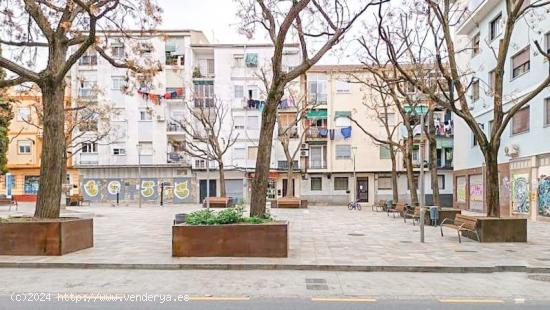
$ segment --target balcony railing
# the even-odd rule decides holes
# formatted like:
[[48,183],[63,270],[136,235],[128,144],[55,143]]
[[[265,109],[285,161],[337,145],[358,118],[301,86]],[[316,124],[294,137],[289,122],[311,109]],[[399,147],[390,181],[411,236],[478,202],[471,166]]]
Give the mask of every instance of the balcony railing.
[[309,163],[309,168],[312,169],[326,169],[327,167],[327,162],[322,160],[310,160]]
[[186,154],[182,152],[168,152],[167,155],[167,163],[186,163],[187,161]]
[[327,127],[315,126],[307,129],[306,134],[306,138],[323,139],[328,137],[329,133]]
[[214,107],[214,98],[195,98],[194,100],[193,98],[195,108],[205,108]]
[[184,132],[184,128],[181,124],[177,123],[168,123],[167,126],[167,131],[171,133],[176,132]]
[[[284,170],[288,169],[288,163],[285,159],[284,161],[278,161],[277,169],[278,168],[280,170]],[[293,160],[293,167],[294,169],[298,169],[299,167],[299,163],[296,159],[294,162]]]
[[312,104],[323,105],[327,104],[327,94],[325,93],[308,93],[308,103]]
[[97,153],[80,153],[79,160],[79,164],[82,165],[97,165],[99,162],[99,158]]

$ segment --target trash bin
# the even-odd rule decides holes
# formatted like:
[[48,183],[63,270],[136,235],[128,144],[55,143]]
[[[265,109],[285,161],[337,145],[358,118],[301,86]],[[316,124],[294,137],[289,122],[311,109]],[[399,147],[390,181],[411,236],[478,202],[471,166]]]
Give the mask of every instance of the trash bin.
[[436,226],[438,222],[439,216],[438,207],[436,206],[431,206],[429,210],[430,216],[430,218],[432,226]]
[[389,210],[393,208],[393,200],[387,200],[386,203],[386,209],[385,211]]

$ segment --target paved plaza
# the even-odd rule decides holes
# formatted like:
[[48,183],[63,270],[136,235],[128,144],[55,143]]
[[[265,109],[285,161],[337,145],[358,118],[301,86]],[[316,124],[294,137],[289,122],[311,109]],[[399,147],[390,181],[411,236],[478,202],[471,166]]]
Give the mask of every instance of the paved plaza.
[[[291,266],[322,266],[346,266],[467,267],[521,266],[536,268],[550,268],[550,223],[538,222],[528,222],[528,243],[480,243],[464,238],[460,245],[455,230],[445,230],[445,237],[441,237],[439,227],[426,226],[426,243],[419,243],[419,226],[413,226],[411,221],[404,223],[402,218],[397,218],[365,208],[361,211],[350,211],[344,206],[312,206],[307,209],[272,209],[271,213],[277,220],[289,220],[289,258],[175,258],[171,256],[171,226],[175,214],[200,209],[199,205],[171,205],[164,207],[146,205],[142,208],[127,206],[92,205],[88,207],[72,207],[63,211],[63,216],[94,217],[94,247],[59,257],[0,256],[0,263],[51,263],[92,264],[143,264],[156,266],[178,264],[258,264],[262,265]],[[32,214],[34,206],[28,203],[20,205],[19,212],[0,209],[0,217],[18,214]]]

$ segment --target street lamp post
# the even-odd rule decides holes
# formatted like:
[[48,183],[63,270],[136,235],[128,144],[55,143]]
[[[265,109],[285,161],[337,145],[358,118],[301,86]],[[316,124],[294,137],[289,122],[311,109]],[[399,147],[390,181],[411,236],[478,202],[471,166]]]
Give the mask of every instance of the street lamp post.
[[356,159],[355,152],[357,148],[358,147],[354,146],[352,147],[353,165],[353,183],[354,189],[353,194],[354,192],[354,197],[352,197],[352,201],[354,201],[357,199],[358,195],[357,190],[358,190],[356,172]]
[[142,183],[141,166],[141,144],[139,144],[137,145],[138,157],[138,199],[138,205],[140,209],[142,206],[142,202],[141,187]]
[[424,168],[424,142],[425,138],[424,125],[424,114],[421,114],[421,120],[420,124],[421,128],[421,140],[419,152],[420,152],[420,182],[420,217],[419,222],[420,220],[420,242],[424,244],[425,235],[424,231],[425,213],[425,191]]

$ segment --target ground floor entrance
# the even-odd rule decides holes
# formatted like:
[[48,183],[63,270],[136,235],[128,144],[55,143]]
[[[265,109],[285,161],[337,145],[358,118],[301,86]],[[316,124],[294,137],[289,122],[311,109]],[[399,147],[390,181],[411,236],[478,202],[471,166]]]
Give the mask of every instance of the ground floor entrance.
[[368,191],[369,181],[368,177],[360,177],[362,178],[357,178],[356,185],[356,200],[360,202],[369,202],[368,198],[369,194]]

